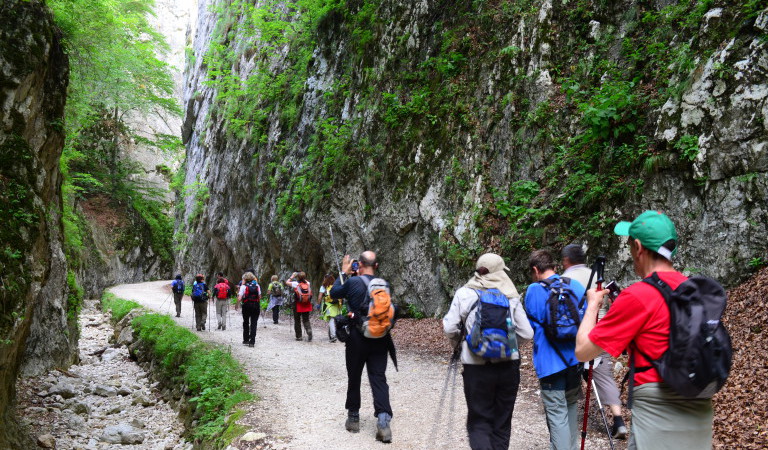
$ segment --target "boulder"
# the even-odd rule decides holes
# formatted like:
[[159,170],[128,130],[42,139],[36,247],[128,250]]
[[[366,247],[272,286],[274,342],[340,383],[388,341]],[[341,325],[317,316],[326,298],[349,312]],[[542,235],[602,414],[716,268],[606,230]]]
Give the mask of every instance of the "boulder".
[[45,448],[52,448],[50,449],[56,448],[56,442],[54,437],[50,434],[45,434],[37,437],[37,443],[40,447]]
[[52,395],[59,395],[65,399],[69,399],[74,397],[78,394],[73,384],[63,381],[51,387],[47,394]]
[[142,444],[145,438],[145,432],[134,429],[131,425],[123,423],[114,426],[110,426],[104,429],[104,433],[100,437],[100,441],[114,444]]

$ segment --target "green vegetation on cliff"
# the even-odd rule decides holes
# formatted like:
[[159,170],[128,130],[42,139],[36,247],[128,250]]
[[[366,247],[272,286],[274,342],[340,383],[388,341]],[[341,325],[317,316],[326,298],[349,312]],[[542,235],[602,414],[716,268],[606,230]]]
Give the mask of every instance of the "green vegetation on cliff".
[[[404,12],[418,9],[379,0],[309,0],[252,2],[220,0],[212,10],[219,18],[204,60],[208,85],[217,90],[210,118],[223,119],[227,132],[236,139],[247,139],[254,151],[258,190],[275,192],[277,212],[286,225],[352,179],[365,179],[368,187],[384,181],[396,198],[427,189],[436,170],[447,174],[444,185],[465,192],[482,176],[482,204],[465,204],[461,195],[453,207],[455,212],[471,212],[471,223],[459,240],[449,226],[439,238],[444,258],[465,265],[477,249],[492,249],[509,254],[592,236],[612,221],[611,206],[642,194],[646,176],[663,166],[689,174],[698,154],[698,135],[684,133],[668,143],[655,136],[656,116],[667,101],[678,101],[704,62],[731,38],[750,38],[749,26],[768,1],[685,0],[661,5],[583,0],[553,3],[547,11],[543,2],[527,0],[483,0],[447,2],[417,20],[420,30],[406,31],[398,21]],[[331,85],[318,74],[320,64],[334,74]],[[515,164],[497,157],[502,151],[520,156]],[[270,137],[277,120],[281,141],[270,144]],[[309,133],[298,133],[307,117],[314,118]],[[242,61],[253,61],[257,68],[244,72]],[[730,65],[722,63],[721,77],[728,80]],[[463,153],[455,148],[465,148],[468,158],[444,157]]]
[[154,7],[154,0],[123,1],[115,0],[48,0],[56,21],[63,31],[65,45],[70,58],[71,78],[68,94],[65,128],[67,139],[61,164],[64,175],[64,215],[67,256],[76,263],[85,251],[84,244],[85,223],[74,205],[81,201],[94,198],[106,198],[110,207],[117,211],[125,211],[125,223],[120,224],[118,246],[126,250],[139,246],[153,249],[167,267],[173,263],[171,244],[173,224],[167,213],[169,207],[163,198],[166,193],[142,180],[144,172],[140,165],[123,155],[125,147],[135,143],[153,146],[161,150],[177,151],[181,145],[177,137],[162,135],[147,137],[137,135],[127,121],[132,116],[153,114],[159,111],[180,115],[180,109],[173,95],[173,84],[168,65],[158,58],[157,54],[167,49],[164,38],[148,23]]

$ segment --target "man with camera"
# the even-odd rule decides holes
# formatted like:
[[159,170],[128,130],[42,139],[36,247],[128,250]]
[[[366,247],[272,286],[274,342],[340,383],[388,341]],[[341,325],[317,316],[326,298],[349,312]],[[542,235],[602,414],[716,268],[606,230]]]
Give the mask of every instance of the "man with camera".
[[[635,363],[632,415],[632,431],[629,444],[630,449],[664,449],[711,448],[713,412],[711,398],[684,398],[672,390],[647,358],[658,359],[669,349],[670,313],[664,297],[657,288],[641,280],[621,292],[603,319],[595,323],[605,295],[609,293],[609,288],[599,291],[591,290],[587,292],[588,307],[578,332],[576,346],[576,356],[581,361],[589,361],[605,351],[616,357],[627,349]],[[671,259],[677,250],[677,234],[673,222],[665,215],[656,211],[645,211],[632,222],[619,222],[613,232],[620,236],[626,236],[635,272],[638,276],[647,277],[654,273],[673,290],[688,279],[674,268]]]
[[305,272],[294,272],[291,277],[284,283],[292,289],[294,322],[295,339],[302,342],[302,323],[307,336],[307,342],[311,342],[313,337],[312,329],[309,316],[313,308],[312,300],[312,292],[310,282],[307,280]]
[[365,251],[359,256],[359,266],[356,277],[353,262],[349,255],[345,255],[342,262],[342,274],[335,282],[329,294],[334,299],[346,299],[350,324],[348,337],[345,343],[345,357],[348,379],[347,393],[345,407],[349,411],[345,426],[348,431],[355,433],[360,431],[360,420],[359,411],[361,403],[360,387],[363,368],[367,365],[368,376],[373,396],[374,414],[377,418],[377,428],[376,439],[383,442],[391,442],[390,421],[392,417],[392,411],[389,399],[389,389],[386,378],[387,356],[393,345],[390,335],[375,339],[365,337],[358,327],[368,314],[368,285],[374,277],[378,264],[375,252]]

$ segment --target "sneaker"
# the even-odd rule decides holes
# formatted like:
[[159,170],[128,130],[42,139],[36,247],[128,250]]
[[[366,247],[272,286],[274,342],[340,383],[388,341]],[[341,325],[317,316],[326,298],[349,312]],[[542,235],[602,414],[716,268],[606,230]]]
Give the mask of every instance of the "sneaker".
[[387,413],[383,412],[378,415],[376,438],[376,440],[386,443],[390,443],[392,439],[390,424],[391,416]]
[[623,440],[625,440],[627,436],[627,429],[625,425],[614,422],[612,429],[612,437],[616,439]]
[[360,430],[359,417],[359,413],[349,412],[345,423],[345,427],[347,431],[354,433],[358,433]]

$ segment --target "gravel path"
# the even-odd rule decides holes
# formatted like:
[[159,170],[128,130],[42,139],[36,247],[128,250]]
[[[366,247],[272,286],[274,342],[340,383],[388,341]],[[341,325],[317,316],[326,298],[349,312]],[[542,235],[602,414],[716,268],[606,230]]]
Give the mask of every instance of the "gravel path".
[[[328,342],[325,322],[313,321],[314,341],[295,342],[292,324],[287,316],[281,316],[279,325],[272,324],[271,318],[260,317],[255,348],[242,346],[242,323],[238,311],[230,310],[228,329],[198,332],[201,339],[230,347],[232,353],[244,366],[260,399],[247,407],[245,422],[255,432],[265,433],[266,437],[255,443],[241,443],[239,448],[361,449],[374,448],[386,445],[375,441],[375,420],[367,377],[363,374],[361,418],[361,432],[355,435],[344,430],[346,379],[343,344]],[[394,416],[392,422],[393,442],[386,448],[401,449],[468,448],[465,427],[466,407],[463,397],[461,375],[457,375],[455,383],[448,382],[448,395],[453,385],[453,396],[446,395],[441,404],[441,394],[446,383],[447,363],[430,356],[401,351],[398,355],[399,373],[389,363],[387,373]],[[511,448],[530,449],[548,449],[548,434],[542,409],[536,392],[521,385],[513,419]],[[170,291],[169,280],[112,287],[110,291],[119,297],[135,301],[159,312],[175,312],[172,299],[168,300]],[[178,324],[194,329],[192,301],[184,297],[181,318],[175,318]],[[607,441],[589,438],[587,448],[607,448]],[[216,329],[215,316],[210,321]],[[439,425],[435,426],[439,408]],[[530,360],[524,360],[523,365],[530,365]]]

